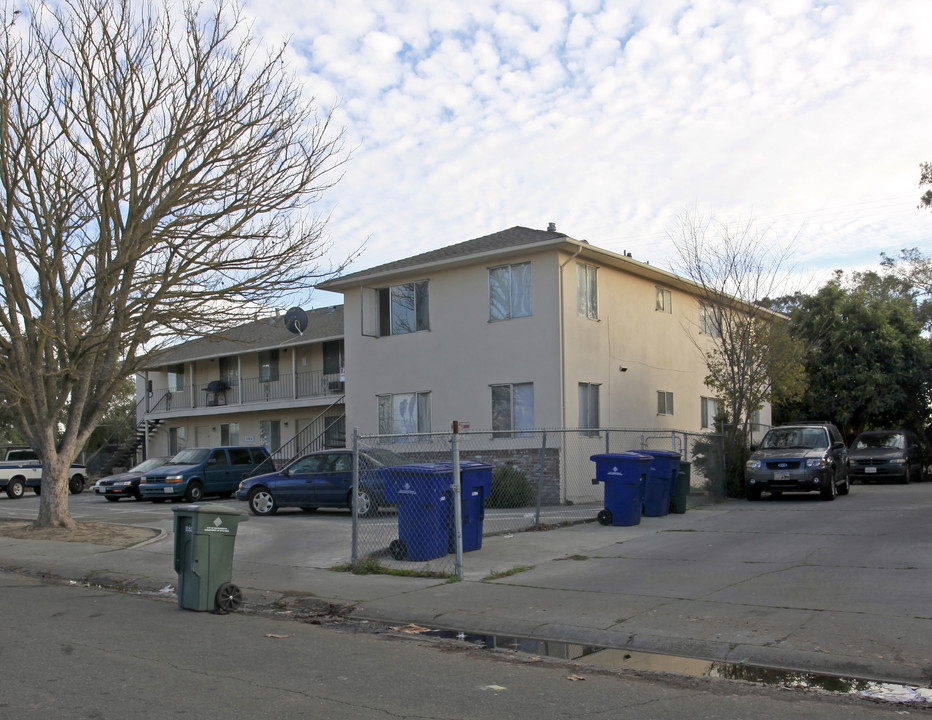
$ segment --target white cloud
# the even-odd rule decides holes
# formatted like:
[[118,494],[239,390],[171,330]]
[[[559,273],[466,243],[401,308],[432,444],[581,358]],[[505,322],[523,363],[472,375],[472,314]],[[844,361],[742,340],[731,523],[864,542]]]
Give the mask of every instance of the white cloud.
[[615,0],[503,0],[465,4],[454,0],[367,0],[283,2],[245,0],[257,19],[256,30],[273,45],[289,34],[294,69],[326,104],[339,97],[349,145],[357,147],[343,180],[325,199],[333,207],[331,231],[338,247],[370,238],[357,269],[519,224],[542,228],[551,220],[569,234],[667,267],[672,250],[666,233],[682,208],[697,205],[727,217],[756,215],[789,237],[800,231],[801,256],[817,272],[840,263],[872,263],[880,251],[929,243],[932,215],[916,210],[919,162],[930,159],[927,122],[932,109],[932,47],[932,4],[925,0],[899,0],[894,13],[886,0]]

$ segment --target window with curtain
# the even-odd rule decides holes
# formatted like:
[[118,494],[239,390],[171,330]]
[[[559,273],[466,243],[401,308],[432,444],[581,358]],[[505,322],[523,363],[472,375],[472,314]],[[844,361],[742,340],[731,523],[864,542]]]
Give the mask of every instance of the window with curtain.
[[531,262],[489,268],[489,318],[493,321],[530,316],[532,312],[531,293]]
[[491,386],[491,404],[493,437],[528,437],[529,433],[516,432],[534,429],[534,396],[532,383],[520,383],[518,384],[504,384]]
[[657,391],[658,407],[657,411],[658,415],[673,415],[673,393],[666,391]]
[[599,413],[599,399],[600,385],[592,383],[579,383],[578,389],[579,393],[579,423],[578,427],[581,435],[591,437],[599,435],[600,422]]
[[577,307],[579,316],[594,320],[598,318],[598,301],[597,268],[583,263],[577,263]]
[[[411,393],[389,394],[378,395],[379,429],[379,435],[399,435],[423,433],[430,432],[430,392],[415,392]],[[414,438],[395,438],[396,441],[416,440]]]

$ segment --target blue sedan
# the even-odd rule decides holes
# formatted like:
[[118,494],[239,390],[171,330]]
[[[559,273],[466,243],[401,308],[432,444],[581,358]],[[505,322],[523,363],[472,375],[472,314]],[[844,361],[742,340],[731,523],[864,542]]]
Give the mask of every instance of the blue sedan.
[[[297,507],[310,513],[321,507],[352,508],[353,451],[349,450],[328,450],[308,454],[295,460],[280,471],[248,478],[242,481],[236,494],[237,499],[247,501],[249,510],[253,515],[262,516],[275,514],[281,507]],[[386,503],[382,482],[378,474],[379,467],[408,464],[410,460],[388,450],[376,448],[360,450],[359,489],[357,496],[358,515],[362,517],[371,517]]]

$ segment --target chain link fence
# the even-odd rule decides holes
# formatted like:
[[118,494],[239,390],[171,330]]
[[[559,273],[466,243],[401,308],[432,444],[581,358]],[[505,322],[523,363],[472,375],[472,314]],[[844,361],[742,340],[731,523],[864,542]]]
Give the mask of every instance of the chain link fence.
[[[353,449],[356,456],[354,486],[364,491],[354,510],[352,565],[375,564],[381,569],[460,578],[469,552],[481,548],[483,537],[532,530],[545,530],[569,524],[595,520],[603,506],[604,488],[595,481],[595,467],[591,455],[642,450],[670,450],[680,453],[687,466],[693,491],[715,494],[722,472],[720,435],[650,429],[555,429],[513,432],[471,431],[405,435],[353,435]],[[359,457],[380,455],[380,461],[392,463],[374,470]]]

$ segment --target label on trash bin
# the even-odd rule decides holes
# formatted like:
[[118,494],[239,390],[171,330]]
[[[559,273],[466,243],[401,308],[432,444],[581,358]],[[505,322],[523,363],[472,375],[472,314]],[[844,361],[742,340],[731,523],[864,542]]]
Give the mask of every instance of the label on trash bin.
[[204,528],[204,532],[221,532],[226,533],[230,532],[229,528],[223,526],[223,522],[220,517],[216,517],[213,523],[213,527],[208,526]]

